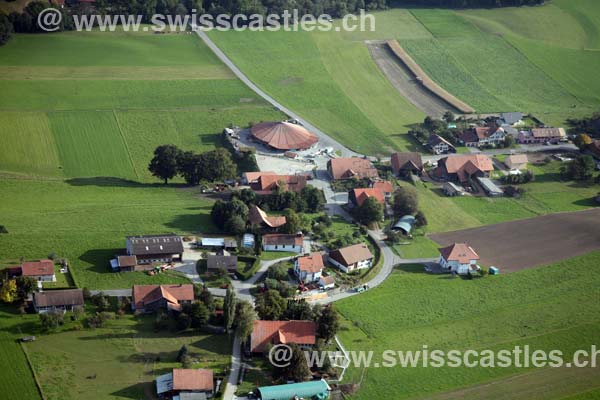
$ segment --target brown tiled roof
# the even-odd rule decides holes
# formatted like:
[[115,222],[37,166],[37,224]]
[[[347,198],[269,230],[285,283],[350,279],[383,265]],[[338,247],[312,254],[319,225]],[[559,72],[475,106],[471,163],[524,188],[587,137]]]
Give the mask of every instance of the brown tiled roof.
[[478,154],[476,155],[473,154],[469,155],[459,155],[442,158],[438,163],[440,168],[445,169],[446,173],[451,174],[457,174],[460,181],[465,181],[470,176],[478,171],[485,172],[493,171],[494,167],[491,158],[486,155]]
[[396,175],[399,171],[407,168],[421,170],[423,167],[422,157],[420,153],[414,152],[400,152],[392,154],[391,159],[391,165],[393,170]]
[[463,264],[469,263],[470,260],[478,260],[479,258],[478,254],[469,246],[463,243],[456,243],[447,247],[439,249],[441,255],[445,260],[450,261],[457,261]]
[[335,280],[333,276],[321,276],[320,280],[322,280],[324,285],[328,285],[336,283],[335,282]]
[[303,245],[303,235],[299,234],[266,234],[262,236],[262,240],[263,244],[268,245],[288,245],[299,246]]
[[136,266],[137,264],[137,257],[134,255],[130,256],[118,256],[117,258],[119,267],[129,267]]
[[252,190],[261,193],[270,193],[276,190],[280,187],[286,190],[297,192],[300,192],[306,185],[307,181],[307,177],[303,175],[262,175],[257,178],[256,182],[250,184]]
[[259,225],[264,224],[269,227],[274,228],[279,227],[285,225],[286,221],[285,216],[278,216],[270,217],[261,209],[258,206],[254,205],[249,209],[249,219],[251,224]]
[[324,267],[323,257],[321,253],[315,252],[307,256],[300,257],[297,259],[298,263],[298,267],[300,271],[305,271],[309,273],[313,273],[321,271]]
[[203,391],[212,392],[214,388],[213,371],[208,369],[173,369],[173,390],[182,391]]
[[25,262],[21,264],[21,272],[23,276],[47,276],[54,275],[54,261],[46,259],[42,260],[33,262]]
[[330,252],[329,256],[335,260],[343,265],[348,266],[358,262],[373,258],[373,256],[369,249],[367,245],[363,243],[353,245],[349,246],[339,249]]
[[371,188],[357,188],[352,190],[353,196],[356,200],[356,205],[362,205],[367,198],[372,197],[376,199],[379,204],[384,204],[385,200],[384,194],[381,189]]
[[258,180],[261,176],[266,175],[278,175],[274,172],[270,172],[266,171],[264,172],[245,172],[243,175],[247,182],[250,183]]
[[311,345],[316,343],[316,323],[312,321],[302,321],[298,320],[286,321],[270,321],[258,320],[254,322],[254,326],[251,338],[251,352],[262,352],[265,346],[270,343],[275,344],[306,344]]
[[535,128],[530,130],[534,138],[545,138],[564,137],[566,136],[566,132],[565,132],[564,128]]
[[385,194],[392,193],[394,192],[394,188],[393,184],[389,181],[377,181],[379,182],[375,182],[372,186],[374,189],[378,189],[382,191]]
[[238,259],[237,256],[227,255],[208,255],[207,260],[207,270],[213,270],[224,269],[229,271],[233,271],[237,270],[237,263]]
[[194,292],[193,285],[189,284],[181,284],[177,285],[133,285],[133,299],[136,309],[141,309],[145,308],[145,305],[152,303],[162,298],[175,305],[178,305],[180,301],[194,301]]
[[528,163],[528,158],[526,154],[514,154],[516,155],[511,155],[507,157],[506,161],[513,164],[519,164]]
[[437,144],[444,143],[448,145],[448,146],[452,148],[454,147],[452,144],[442,137],[436,134],[433,134],[429,136],[428,141],[428,145],[432,147],[436,146]]
[[65,290],[52,290],[34,293],[34,303],[36,307],[51,307],[84,305],[83,292],[81,289],[67,289]]
[[334,179],[362,178],[373,177],[377,177],[378,173],[376,169],[368,159],[354,157],[349,158],[337,158],[329,161],[330,169]]
[[317,136],[310,132],[300,125],[287,122],[264,122],[254,125],[251,129],[251,134],[260,141],[276,149],[282,150],[305,149],[310,147],[319,141]]

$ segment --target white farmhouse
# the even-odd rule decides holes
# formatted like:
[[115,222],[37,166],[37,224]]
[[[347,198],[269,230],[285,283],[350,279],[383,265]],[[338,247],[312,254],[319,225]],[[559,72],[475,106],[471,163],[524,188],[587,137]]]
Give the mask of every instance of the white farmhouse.
[[329,261],[341,270],[346,273],[361,269],[370,268],[374,257],[366,244],[361,243],[338,249],[329,253]]
[[478,271],[480,268],[477,263],[479,259],[478,254],[473,249],[473,248],[463,243],[455,243],[455,244],[439,249],[440,253],[439,263],[442,268],[460,275],[466,275]]

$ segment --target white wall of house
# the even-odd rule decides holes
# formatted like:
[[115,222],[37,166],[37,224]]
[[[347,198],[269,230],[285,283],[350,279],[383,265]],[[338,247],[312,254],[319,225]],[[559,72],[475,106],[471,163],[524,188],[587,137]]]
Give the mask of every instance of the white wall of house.
[[316,272],[300,271],[299,269],[298,262],[296,259],[294,266],[294,271],[296,275],[301,280],[305,282],[318,282],[322,275],[322,270]]
[[335,266],[339,269],[346,273],[361,269],[370,268],[372,261],[372,259],[363,260],[351,265],[347,266],[344,265],[338,262],[332,258],[329,258],[329,261]]
[[29,276],[32,278],[36,280],[36,281],[45,282],[54,282],[56,281],[56,277],[53,273],[53,275],[47,275],[33,276]]
[[265,251],[269,251],[294,252],[298,253],[302,252],[302,246],[300,245],[296,246],[292,245],[269,245],[263,244],[263,250]]
[[319,280],[319,285],[324,289],[333,289],[335,287],[335,283],[325,284],[321,276],[321,278]]
[[439,263],[441,267],[446,269],[452,272],[456,272],[460,275],[465,275],[469,273],[471,265],[477,265],[477,260],[472,260],[468,263],[461,263],[455,260],[447,261],[440,255]]

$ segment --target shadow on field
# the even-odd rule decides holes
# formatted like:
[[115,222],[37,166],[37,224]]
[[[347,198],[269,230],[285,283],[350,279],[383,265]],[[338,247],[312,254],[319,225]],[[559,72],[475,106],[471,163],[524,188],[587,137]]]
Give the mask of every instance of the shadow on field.
[[133,399],[148,398],[145,388],[150,383],[145,383],[141,382],[112,393],[110,395],[121,398],[128,398]]
[[176,188],[187,187],[184,183],[170,183],[167,185],[161,182],[149,183],[143,183],[126,179],[113,177],[91,177],[89,178],[74,178],[66,180],[65,182],[73,186],[88,186],[107,187],[152,188],[172,187]]
[[589,198],[587,199],[583,199],[577,200],[572,203],[573,204],[580,206],[588,207],[592,208],[593,207],[600,207],[600,203],[596,202],[594,198]]
[[[115,249],[97,249],[89,250],[82,254],[78,259],[92,265],[86,268],[87,271],[92,272],[103,274],[106,273],[112,273],[109,263],[110,259],[114,258],[115,255],[120,254],[124,254],[124,248],[119,248]],[[123,242],[126,240],[123,238]]]
[[182,214],[177,216],[169,222],[164,224],[167,227],[177,231],[190,232],[196,232],[200,231],[204,233],[218,233],[211,219],[210,214],[213,205],[206,205],[208,206],[188,207],[186,210],[194,211],[192,213]]

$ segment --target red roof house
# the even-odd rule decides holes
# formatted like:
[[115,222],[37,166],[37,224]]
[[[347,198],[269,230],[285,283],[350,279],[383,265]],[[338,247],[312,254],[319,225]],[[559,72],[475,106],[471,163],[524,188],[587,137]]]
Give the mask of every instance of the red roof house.
[[26,262],[22,263],[20,267],[22,276],[30,277],[40,281],[55,281],[56,279],[54,271],[54,261],[46,259],[42,260],[33,262]]
[[144,312],[150,312],[162,309],[181,311],[182,305],[187,303],[191,303],[194,299],[194,292],[193,285],[189,284],[181,284],[177,285],[133,285],[133,299],[132,308],[137,311]]
[[372,197],[376,199],[378,203],[383,204],[385,203],[385,196],[383,191],[379,189],[375,188],[358,188],[350,191],[348,199],[350,203],[355,206],[361,206],[367,198]]
[[473,248],[464,243],[454,243],[452,245],[439,249],[440,255],[439,263],[441,267],[450,271],[463,275],[469,274],[477,271],[480,269],[477,263],[479,256]]
[[330,174],[335,180],[350,179],[354,178],[358,179],[367,178],[373,178],[378,177],[378,171],[368,159],[354,157],[349,158],[337,158],[328,161],[327,167]]
[[265,347],[269,344],[296,344],[300,346],[313,346],[316,342],[316,323],[312,321],[303,321],[299,320],[285,321],[272,321],[258,320],[254,322],[254,327],[251,335],[250,348],[251,352],[256,353],[260,353],[264,351]]

